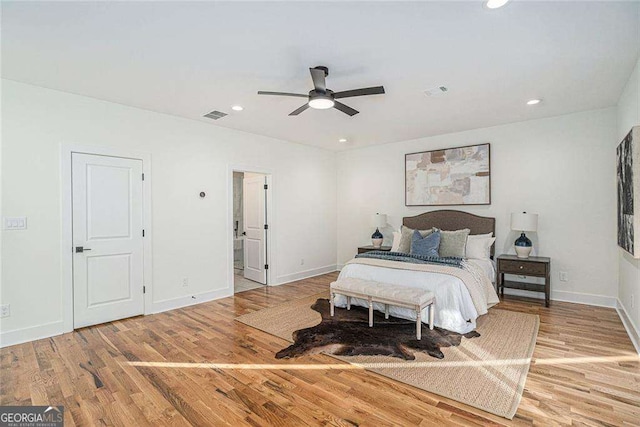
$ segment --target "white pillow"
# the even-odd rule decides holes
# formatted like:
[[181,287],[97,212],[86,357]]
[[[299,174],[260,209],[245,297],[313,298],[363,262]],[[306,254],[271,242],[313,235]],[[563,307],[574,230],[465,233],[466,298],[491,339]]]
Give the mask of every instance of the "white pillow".
[[465,258],[484,259],[490,259],[490,249],[496,239],[493,237],[491,237],[493,233],[487,233],[489,234],[475,235],[468,235],[467,240],[465,251]]
[[400,246],[400,242],[402,235],[400,231],[394,231],[393,234],[393,241],[391,249],[391,252],[398,252],[399,246]]

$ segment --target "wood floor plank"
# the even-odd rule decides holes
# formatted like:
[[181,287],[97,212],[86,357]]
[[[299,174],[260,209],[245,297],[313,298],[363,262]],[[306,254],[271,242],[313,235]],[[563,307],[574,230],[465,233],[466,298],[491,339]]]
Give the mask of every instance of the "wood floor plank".
[[[273,354],[288,344],[283,340],[234,321],[237,316],[326,291],[336,272],[276,287],[264,287],[240,293],[232,297],[149,316],[126,319],[0,350],[0,405],[64,404],[66,425],[162,426],[215,425],[254,426],[329,425],[333,426],[398,425],[441,426],[621,425],[640,426],[640,361],[614,309],[551,301],[551,307],[544,307],[539,301],[512,297],[503,300],[496,308],[540,315],[541,325],[520,408],[511,421],[361,369],[300,369],[306,366],[338,365],[342,362],[325,355],[312,355],[293,360],[276,360]],[[277,369],[259,368],[259,364],[280,365]]]

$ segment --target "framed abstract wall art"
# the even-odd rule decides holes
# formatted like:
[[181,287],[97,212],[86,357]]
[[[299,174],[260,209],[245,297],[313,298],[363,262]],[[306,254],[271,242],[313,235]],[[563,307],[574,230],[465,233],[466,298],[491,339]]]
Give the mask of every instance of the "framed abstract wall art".
[[616,149],[617,161],[617,237],[619,246],[636,258],[640,258],[640,125],[632,128]]
[[491,205],[490,154],[490,143],[484,144],[405,154],[405,206],[477,205]]

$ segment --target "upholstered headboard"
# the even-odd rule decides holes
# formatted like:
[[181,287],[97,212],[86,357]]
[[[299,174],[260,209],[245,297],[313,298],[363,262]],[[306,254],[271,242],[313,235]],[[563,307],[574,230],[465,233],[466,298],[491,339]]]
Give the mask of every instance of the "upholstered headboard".
[[[467,228],[471,230],[471,234],[484,234],[493,232],[495,237],[495,218],[479,216],[465,212],[454,210],[439,210],[424,213],[416,216],[403,218],[403,225],[410,228],[422,230],[434,227],[444,230],[457,230]],[[493,257],[495,250],[495,243],[491,248],[491,256]]]

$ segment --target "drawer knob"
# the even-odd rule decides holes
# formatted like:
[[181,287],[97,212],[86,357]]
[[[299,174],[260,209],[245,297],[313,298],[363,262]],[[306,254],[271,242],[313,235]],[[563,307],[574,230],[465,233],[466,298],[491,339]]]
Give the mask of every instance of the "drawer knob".
[[518,268],[523,269],[523,266],[522,265]]

